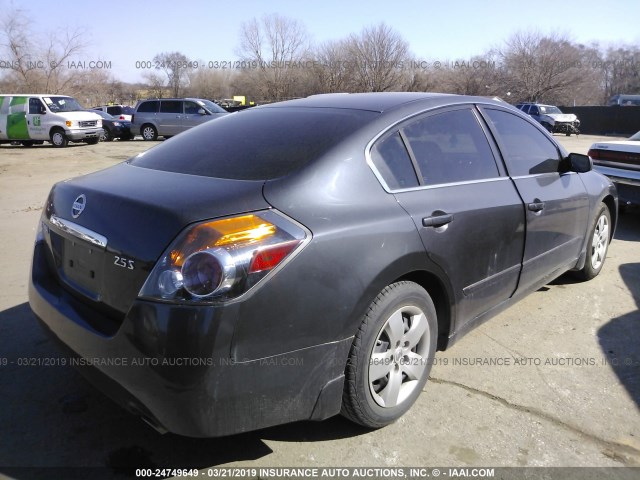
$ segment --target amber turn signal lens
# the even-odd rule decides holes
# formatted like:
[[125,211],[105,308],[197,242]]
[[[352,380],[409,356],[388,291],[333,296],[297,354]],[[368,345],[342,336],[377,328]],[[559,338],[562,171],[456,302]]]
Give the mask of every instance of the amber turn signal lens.
[[277,230],[276,226],[258,216],[250,214],[242,216],[208,222],[196,226],[189,234],[183,243],[176,249],[172,250],[170,254],[171,264],[181,268],[186,258],[195,252],[215,247],[234,245],[240,246],[260,241],[274,235]]

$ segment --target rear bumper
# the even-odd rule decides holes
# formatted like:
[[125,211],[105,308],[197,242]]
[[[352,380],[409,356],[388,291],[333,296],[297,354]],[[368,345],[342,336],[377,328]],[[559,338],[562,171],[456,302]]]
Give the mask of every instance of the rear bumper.
[[97,322],[80,302],[48,276],[44,263],[43,244],[36,244],[29,288],[29,300],[32,310],[43,325],[67,350],[70,364],[74,365],[95,385],[128,410],[143,417],[160,431],[166,430],[186,436],[209,437],[228,435],[300,420],[321,420],[339,413],[344,379],[344,361],[352,344],[349,338],[260,359],[233,358],[231,352],[235,322],[239,309],[236,303],[223,307],[204,307],[178,306],[137,300],[113,336],[105,335],[92,327]]
[[608,177],[616,186],[618,192],[619,202],[620,205],[625,205],[630,203],[640,205],[640,171],[628,170],[619,168],[615,168],[598,165],[595,165],[593,169]]

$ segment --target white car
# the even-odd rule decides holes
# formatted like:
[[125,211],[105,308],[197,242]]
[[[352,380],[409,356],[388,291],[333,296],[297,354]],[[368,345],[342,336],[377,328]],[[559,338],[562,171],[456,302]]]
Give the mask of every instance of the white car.
[[131,122],[134,111],[133,107],[126,106],[122,105],[104,105],[102,106],[93,107],[93,110],[99,110],[105,112],[119,120]]
[[595,170],[609,177],[617,187],[619,196],[619,204],[622,206],[630,204],[640,204],[640,131],[626,140],[603,142],[596,142],[590,148],[588,154],[593,161]]

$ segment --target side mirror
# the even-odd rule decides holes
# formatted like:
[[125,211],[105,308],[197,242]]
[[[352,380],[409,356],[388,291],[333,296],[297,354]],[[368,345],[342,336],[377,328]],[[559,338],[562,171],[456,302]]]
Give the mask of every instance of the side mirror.
[[200,108],[197,113],[200,115],[206,115],[207,113],[204,109]]
[[570,153],[567,159],[569,166],[570,171],[581,173],[585,173],[591,171],[593,168],[593,164],[591,158],[587,155],[580,154],[574,153]]

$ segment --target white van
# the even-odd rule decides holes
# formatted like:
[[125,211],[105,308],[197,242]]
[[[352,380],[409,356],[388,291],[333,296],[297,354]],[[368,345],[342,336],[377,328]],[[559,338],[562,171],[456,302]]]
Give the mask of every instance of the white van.
[[5,143],[19,142],[26,146],[42,143],[47,140],[56,147],[66,147],[69,141],[97,144],[103,132],[101,117],[97,114],[85,111],[73,97],[52,94],[48,95],[38,94],[0,95],[0,144]]

